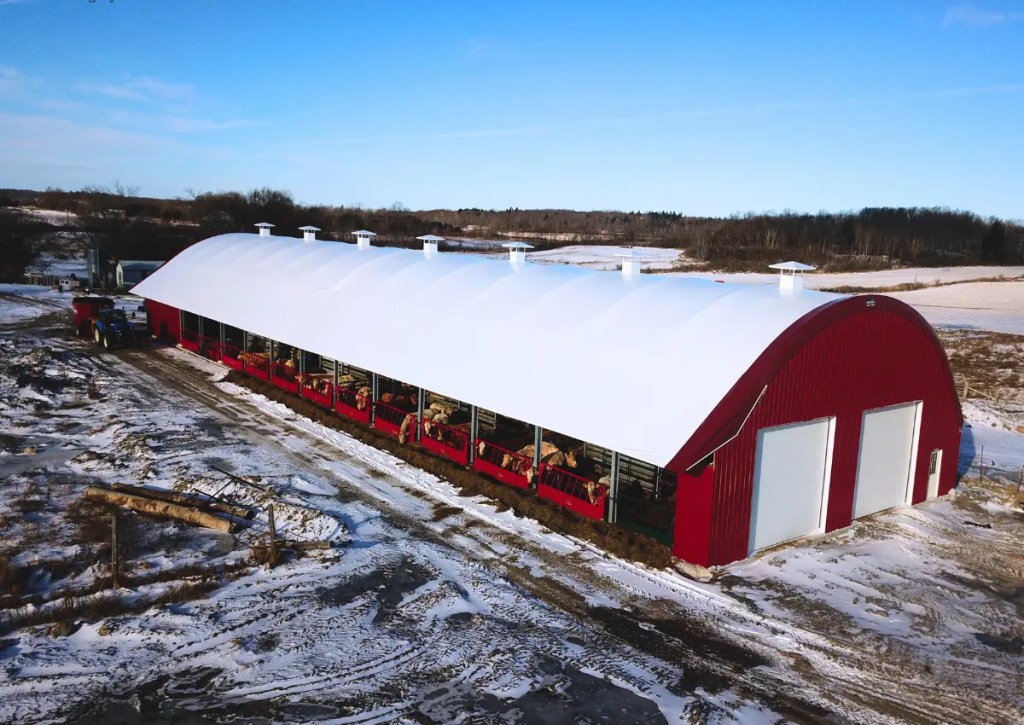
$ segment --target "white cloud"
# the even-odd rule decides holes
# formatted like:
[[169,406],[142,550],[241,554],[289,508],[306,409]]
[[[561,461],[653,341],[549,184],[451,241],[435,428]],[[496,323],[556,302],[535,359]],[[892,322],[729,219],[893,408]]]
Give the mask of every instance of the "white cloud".
[[215,120],[207,118],[199,118],[173,113],[143,113],[118,109],[104,112],[103,116],[111,123],[126,127],[180,134],[208,132],[263,126],[268,124],[263,122],[246,119],[237,119]]
[[0,92],[5,92],[12,91],[25,81],[25,75],[13,67],[5,66],[0,66]]
[[141,102],[183,101],[191,100],[195,94],[194,87],[190,84],[170,83],[156,78],[143,76],[137,77],[129,76],[128,80],[120,83],[100,82],[83,82],[78,85],[78,90],[85,93],[102,95],[121,100],[127,100]]
[[261,122],[243,119],[230,119],[222,121],[215,121],[207,119],[185,118],[177,117],[166,119],[166,124],[169,130],[181,133],[228,130],[242,128],[248,128],[267,125]]
[[169,151],[176,145],[175,141],[156,136],[79,123],[51,116],[7,113],[0,112],[0,152],[5,152],[8,157],[34,161],[57,160],[64,162],[90,158],[97,153],[108,153],[112,154]]
[[949,26],[959,24],[980,27],[1016,22],[1024,20],[1024,11],[1007,11],[989,10],[970,5],[955,5],[948,10],[943,20],[943,26]]
[[71,111],[83,108],[83,103],[54,98],[40,100],[39,105],[43,108],[56,111]]

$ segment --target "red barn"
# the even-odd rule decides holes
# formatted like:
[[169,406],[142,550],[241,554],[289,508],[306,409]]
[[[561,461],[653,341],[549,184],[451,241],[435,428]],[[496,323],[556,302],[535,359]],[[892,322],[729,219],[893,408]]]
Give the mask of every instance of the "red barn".
[[800,289],[800,277],[784,272],[779,285],[739,286],[666,275],[641,275],[629,259],[620,273],[524,262],[521,244],[505,259],[436,252],[439,238],[426,238],[424,252],[374,247],[364,231],[358,245],[316,241],[311,227],[301,239],[274,236],[265,224],[259,235],[231,234],[205,240],[184,251],[133,290],[148,299],[152,327],[191,348],[509,484],[528,488],[579,513],[634,528],[669,543],[677,557],[702,565],[724,564],[783,541],[840,528],[867,514],[945,494],[955,485],[962,418],[947,359],[931,327],[908,305],[881,295],[841,296]]

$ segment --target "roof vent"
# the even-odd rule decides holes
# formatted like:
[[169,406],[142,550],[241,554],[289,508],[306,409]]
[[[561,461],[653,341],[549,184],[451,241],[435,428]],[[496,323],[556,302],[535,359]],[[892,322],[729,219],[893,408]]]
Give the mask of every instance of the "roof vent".
[[270,223],[265,222],[261,222],[254,225],[259,229],[259,237],[269,237],[271,234],[270,230],[275,226]]
[[416,238],[422,241],[424,254],[429,257],[438,253],[438,243],[446,240],[442,237],[431,234],[420,236]]
[[371,245],[371,241],[373,237],[378,236],[374,233],[367,230],[359,230],[351,233],[356,237],[357,243],[357,248],[362,249],[369,248]]
[[623,258],[622,267],[622,273],[624,277],[630,278],[641,273],[642,263],[649,260],[650,257],[643,255],[639,248],[633,247],[629,253],[618,253],[613,256]]
[[525,263],[526,259],[526,250],[534,247],[521,241],[512,241],[514,242],[503,243],[502,247],[509,250],[509,261],[515,265]]
[[320,231],[320,229],[314,226],[307,225],[299,228],[303,233],[303,240],[306,242],[311,242],[316,240],[316,232]]
[[781,295],[790,296],[795,295],[800,293],[802,289],[802,273],[806,271],[814,271],[816,267],[793,261],[769,265],[769,268],[780,270],[780,280],[779,287]]

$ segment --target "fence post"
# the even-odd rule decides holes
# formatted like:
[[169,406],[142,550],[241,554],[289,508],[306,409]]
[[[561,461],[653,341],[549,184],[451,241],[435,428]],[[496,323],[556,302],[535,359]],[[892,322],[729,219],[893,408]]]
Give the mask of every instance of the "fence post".
[[963,399],[967,399],[969,392],[969,385],[967,379],[965,378],[964,380]]
[[111,561],[112,589],[116,589],[120,588],[120,568],[119,545],[118,516],[115,512],[111,518]]
[[267,507],[268,520],[270,533],[270,540],[269,544],[270,548],[270,552],[271,566],[276,565],[278,557],[277,544],[277,533],[274,514],[274,508],[272,504]]
[[979,479],[978,477],[979,484],[984,478],[984,447],[982,444],[981,451],[979,461]]

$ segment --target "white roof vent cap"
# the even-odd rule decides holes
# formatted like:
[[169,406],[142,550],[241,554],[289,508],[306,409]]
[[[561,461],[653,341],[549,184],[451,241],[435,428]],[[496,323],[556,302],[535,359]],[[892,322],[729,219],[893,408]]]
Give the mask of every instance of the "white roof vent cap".
[[307,242],[316,241],[316,232],[320,231],[320,229],[314,226],[309,225],[298,228],[303,232],[303,240]]
[[781,294],[787,296],[799,294],[802,289],[802,276],[803,272],[816,270],[815,266],[805,264],[794,261],[785,262],[769,265],[769,268],[780,270],[780,278],[779,289]]
[[357,247],[361,249],[368,248],[370,247],[372,238],[378,236],[371,231],[365,230],[358,230],[351,233],[356,237],[357,243]]
[[526,250],[534,247],[521,241],[514,241],[505,243],[500,246],[509,250],[509,259],[515,266],[526,262]]
[[613,256],[623,258],[622,267],[622,273],[625,277],[630,278],[641,273],[642,263],[650,260],[649,256],[643,254],[639,248],[634,247],[627,253],[617,253]]
[[445,238],[431,234],[420,236],[416,238],[423,242],[423,250],[426,256],[432,256],[438,252],[438,243],[441,242],[446,241]]
[[259,229],[259,237],[269,237],[271,234],[270,230],[275,226],[270,223],[265,222],[261,222],[254,225]]

